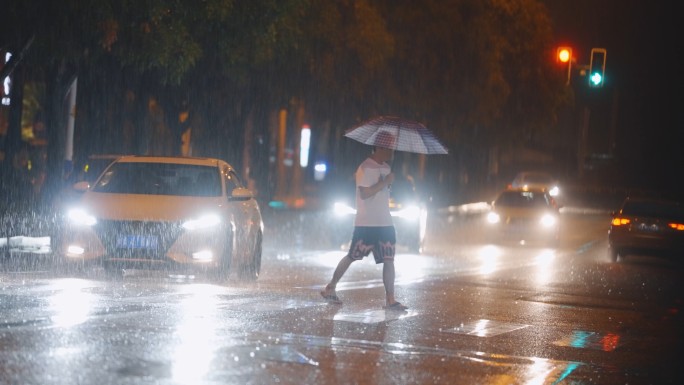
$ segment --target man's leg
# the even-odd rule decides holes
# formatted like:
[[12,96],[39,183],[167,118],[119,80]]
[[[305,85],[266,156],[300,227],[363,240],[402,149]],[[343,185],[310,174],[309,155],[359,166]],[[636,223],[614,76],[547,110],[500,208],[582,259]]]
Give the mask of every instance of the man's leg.
[[332,303],[338,304],[342,304],[342,301],[337,297],[336,290],[336,286],[339,281],[342,277],[348,268],[354,260],[350,258],[348,254],[340,260],[333,274],[331,281],[326,286],[320,293],[325,299]]
[[339,281],[345,273],[351,264],[354,260],[349,257],[349,253],[340,260],[333,274],[331,281],[326,285],[325,292],[328,295],[336,295],[336,286]]
[[[371,249],[365,250],[368,248],[364,245],[363,230],[357,227],[355,227],[353,232],[349,250],[347,254],[340,260],[334,272],[331,280],[321,294],[325,297],[332,296],[336,296],[336,286],[351,264],[351,263],[369,253]],[[353,255],[356,258],[352,258]]]
[[383,267],[383,281],[386,293],[386,309],[397,310],[406,310],[408,307],[396,301],[395,294],[395,267],[394,262],[396,239],[395,231],[394,227],[384,228],[385,233],[377,246],[377,251],[379,251],[382,259]]
[[393,260],[385,260],[383,263],[383,282],[385,287],[386,295],[386,305],[390,305],[396,302],[394,294],[395,269]]

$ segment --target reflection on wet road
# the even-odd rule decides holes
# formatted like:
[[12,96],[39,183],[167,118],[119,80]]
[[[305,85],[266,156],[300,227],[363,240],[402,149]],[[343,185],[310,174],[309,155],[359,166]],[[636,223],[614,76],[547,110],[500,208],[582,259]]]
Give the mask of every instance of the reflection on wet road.
[[283,248],[266,244],[262,275],[256,283],[233,280],[219,286],[200,276],[169,275],[164,272],[130,272],[117,280],[96,272],[89,276],[65,276],[45,270],[0,272],[0,383],[70,384],[79,383],[118,384],[167,383],[171,384],[236,383],[332,384],[343,383],[408,384],[476,383],[481,384],[621,384],[680,383],[675,353],[681,351],[682,301],[679,283],[684,277],[682,269],[658,262],[609,264],[603,252],[602,232],[585,230],[600,227],[602,218],[573,218],[581,230],[564,239],[560,249],[493,245],[483,242],[476,226],[460,223],[445,226],[432,234],[431,243],[423,254],[400,252],[396,259],[398,299],[410,306],[407,312],[385,311],[381,267],[368,260],[354,263],[338,288],[343,305],[327,304],[318,293],[344,252],[322,248]]

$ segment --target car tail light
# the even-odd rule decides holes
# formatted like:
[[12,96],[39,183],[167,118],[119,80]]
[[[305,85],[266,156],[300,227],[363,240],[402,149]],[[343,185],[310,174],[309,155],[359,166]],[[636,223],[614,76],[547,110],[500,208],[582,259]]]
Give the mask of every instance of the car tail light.
[[675,230],[682,231],[684,231],[684,224],[680,223],[668,223],[669,227]]
[[620,226],[629,224],[631,221],[630,219],[626,218],[614,217],[611,222],[613,226]]

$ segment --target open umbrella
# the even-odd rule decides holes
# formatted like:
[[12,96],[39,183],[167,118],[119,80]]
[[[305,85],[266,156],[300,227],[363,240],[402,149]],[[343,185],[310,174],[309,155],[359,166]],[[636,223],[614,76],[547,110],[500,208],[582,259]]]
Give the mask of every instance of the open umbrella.
[[380,116],[364,122],[357,126],[346,131],[345,136],[368,145],[390,148],[397,151],[401,151],[424,154],[447,154],[448,151],[435,135],[421,123],[397,117],[389,116]]

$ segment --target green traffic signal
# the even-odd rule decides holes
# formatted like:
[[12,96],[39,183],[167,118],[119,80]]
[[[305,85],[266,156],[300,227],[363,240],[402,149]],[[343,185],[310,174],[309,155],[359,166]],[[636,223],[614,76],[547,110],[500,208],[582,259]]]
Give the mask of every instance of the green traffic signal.
[[595,72],[591,74],[589,79],[591,84],[594,86],[599,86],[601,85],[603,80],[603,76],[599,72]]
[[591,52],[589,70],[589,87],[602,87],[604,82],[604,76],[606,61],[607,51],[603,48],[592,48]]

